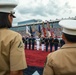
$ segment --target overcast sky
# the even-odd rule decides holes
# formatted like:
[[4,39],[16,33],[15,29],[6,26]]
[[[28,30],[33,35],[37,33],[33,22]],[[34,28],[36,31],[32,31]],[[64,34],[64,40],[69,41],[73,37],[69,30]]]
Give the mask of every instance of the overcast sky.
[[[18,3],[18,5],[15,9],[16,13],[15,16],[16,14],[16,19],[14,19],[13,24],[17,25],[17,22],[23,21],[31,19],[40,19],[44,21],[44,20],[48,20],[53,19],[51,20],[56,19],[58,19],[71,17],[75,17],[76,15],[76,0],[16,0]],[[15,0],[11,0],[9,1],[13,1]],[[6,0],[8,1],[10,0]]]

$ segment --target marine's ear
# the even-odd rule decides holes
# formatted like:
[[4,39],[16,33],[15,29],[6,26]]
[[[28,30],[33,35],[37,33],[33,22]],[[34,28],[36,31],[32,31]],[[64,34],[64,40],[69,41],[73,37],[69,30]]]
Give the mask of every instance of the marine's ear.
[[62,34],[62,39],[66,42],[67,41],[65,36],[63,32]]

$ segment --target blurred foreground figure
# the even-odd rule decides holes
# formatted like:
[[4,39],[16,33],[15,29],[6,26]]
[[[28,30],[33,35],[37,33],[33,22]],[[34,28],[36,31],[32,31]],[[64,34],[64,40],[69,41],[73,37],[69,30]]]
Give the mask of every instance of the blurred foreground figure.
[[43,73],[43,75],[76,75],[76,20],[63,20],[59,22],[59,25],[63,27],[63,32],[62,30],[63,34],[62,32],[62,38],[65,42],[65,44],[58,50],[49,54],[47,57],[47,61],[46,61]]
[[12,14],[15,14],[11,11],[18,5],[15,3],[10,3],[12,2],[5,3],[1,3],[0,1],[0,75],[23,75],[23,71],[22,70],[26,68],[27,68],[25,56],[24,51],[24,46],[21,35],[20,34],[9,29],[11,26],[12,28],[12,22],[14,20],[12,19],[16,17]]

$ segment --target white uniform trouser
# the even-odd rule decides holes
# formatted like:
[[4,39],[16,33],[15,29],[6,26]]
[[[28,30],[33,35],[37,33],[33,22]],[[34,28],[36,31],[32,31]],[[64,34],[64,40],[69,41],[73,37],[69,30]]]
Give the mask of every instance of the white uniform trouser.
[[42,46],[42,50],[43,52],[45,47],[43,43],[42,45],[41,48]]
[[40,44],[41,43],[37,42],[37,50],[41,49],[40,48]]

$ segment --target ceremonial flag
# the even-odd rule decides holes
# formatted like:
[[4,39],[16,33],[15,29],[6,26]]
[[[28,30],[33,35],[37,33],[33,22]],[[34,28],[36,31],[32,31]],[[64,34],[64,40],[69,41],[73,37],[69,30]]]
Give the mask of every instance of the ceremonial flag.
[[34,24],[32,27],[32,35],[35,36],[36,29]]
[[35,25],[32,25],[32,32],[35,32]]
[[51,34],[52,38],[55,38],[54,32],[52,30]]
[[26,34],[31,35],[29,31],[29,27],[27,25],[26,27]]
[[46,36],[46,30],[44,25],[44,21],[42,24],[43,35]]
[[30,32],[32,35],[32,29],[30,25]]
[[52,36],[51,27],[48,21],[47,22],[47,33],[48,37]]
[[39,24],[38,29],[39,33],[41,33],[41,28]]
[[50,27],[51,29],[49,22],[47,20],[47,30],[50,31]]

